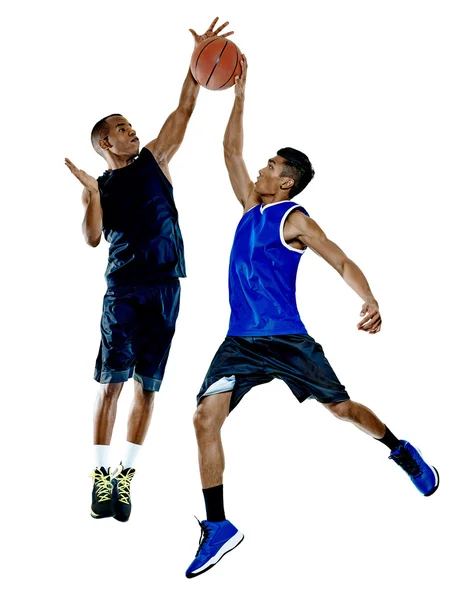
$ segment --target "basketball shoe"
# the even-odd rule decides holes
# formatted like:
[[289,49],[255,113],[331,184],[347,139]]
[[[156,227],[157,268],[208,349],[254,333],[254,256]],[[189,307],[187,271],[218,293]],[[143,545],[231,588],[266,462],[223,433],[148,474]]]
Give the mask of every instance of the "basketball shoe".
[[114,508],[114,518],[119,521],[124,522],[128,521],[131,513],[131,504],[130,487],[131,481],[136,472],[134,468],[123,468],[121,463],[118,468],[112,475],[112,500]]
[[400,444],[396,450],[392,451],[389,457],[405,471],[409,476],[411,480],[419,491],[425,496],[429,496],[437,490],[439,483],[439,476],[437,471],[434,467],[427,464],[424,460],[419,450],[413,447],[410,443],[405,440],[400,440]]
[[240,544],[244,538],[243,534],[236,529],[234,525],[227,520],[215,522],[205,520],[201,522],[198,520],[201,530],[201,534],[199,546],[195,557],[193,561],[186,571],[186,578],[192,578],[197,576],[212,568],[222,557]]
[[98,519],[113,516],[114,512],[112,498],[112,487],[109,469],[108,471],[103,467],[96,467],[90,476],[93,480],[91,515],[93,518]]

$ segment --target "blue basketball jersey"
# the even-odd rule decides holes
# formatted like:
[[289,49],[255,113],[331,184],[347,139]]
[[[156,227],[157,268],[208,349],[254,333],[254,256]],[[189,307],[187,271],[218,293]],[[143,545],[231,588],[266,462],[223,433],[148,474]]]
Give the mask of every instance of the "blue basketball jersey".
[[229,297],[231,309],[229,336],[264,336],[294,334],[307,334],[307,330],[301,320],[296,303],[296,278],[298,266],[304,250],[292,248],[284,241],[283,230],[286,219],[292,211],[299,210],[308,216],[307,211],[297,203],[290,201],[284,201],[266,205],[257,205],[244,214],[238,225],[231,251],[229,273]]

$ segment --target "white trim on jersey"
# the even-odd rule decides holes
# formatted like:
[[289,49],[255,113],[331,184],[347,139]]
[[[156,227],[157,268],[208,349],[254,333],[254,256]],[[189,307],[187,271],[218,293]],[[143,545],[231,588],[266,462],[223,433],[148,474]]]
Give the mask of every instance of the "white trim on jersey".
[[[276,206],[280,204],[290,202],[288,203],[294,202],[291,200],[287,200],[278,202],[272,203],[270,203],[264,206],[262,203],[260,206],[260,212],[263,213],[263,211],[269,207],[274,206]],[[300,206],[298,203],[297,206]]]
[[290,245],[286,243],[283,233],[284,224],[290,213],[300,207],[301,208],[305,208],[298,204],[294,206],[287,210],[282,219],[280,225],[279,234],[281,242],[285,247],[291,251],[296,252],[302,254],[304,253],[305,249],[301,250],[296,248],[291,247]]

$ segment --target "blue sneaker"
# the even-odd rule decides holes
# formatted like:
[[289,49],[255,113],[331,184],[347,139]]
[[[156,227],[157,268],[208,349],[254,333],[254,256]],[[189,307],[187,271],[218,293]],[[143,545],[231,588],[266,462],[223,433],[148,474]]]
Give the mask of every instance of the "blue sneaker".
[[405,471],[407,472],[417,489],[425,496],[429,496],[437,490],[439,483],[439,476],[437,470],[425,462],[419,450],[413,447],[410,443],[405,440],[400,440],[400,445],[396,450],[392,451],[389,457]]
[[186,571],[186,578],[192,578],[198,576],[213,567],[224,555],[232,550],[242,542],[244,538],[243,534],[236,529],[230,521],[226,520],[218,522],[213,522],[205,520],[201,522],[198,520],[201,530],[201,536],[198,550],[193,561]]

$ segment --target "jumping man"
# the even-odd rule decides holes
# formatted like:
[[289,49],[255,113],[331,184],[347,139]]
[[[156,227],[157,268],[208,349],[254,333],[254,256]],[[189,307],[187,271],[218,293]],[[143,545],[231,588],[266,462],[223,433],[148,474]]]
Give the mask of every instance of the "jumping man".
[[[165,122],[158,136],[139,152],[140,141],[131,123],[121,114],[110,115],[100,120],[93,128],[91,138],[93,147],[106,161],[108,168],[97,180],[78,169],[66,158],[66,165],[83,185],[82,202],[85,209],[83,231],[87,243],[94,247],[100,243],[102,232],[109,243],[109,257],[106,273],[107,291],[104,297],[101,325],[101,342],[94,375],[100,386],[94,413],[94,438],[95,468],[92,474],[93,480],[91,515],[95,518],[114,516],[118,521],[128,521],[131,511],[130,482],[135,473],[135,460],[147,433],[153,409],[155,392],[160,389],[178,314],[180,295],[179,277],[185,277],[184,251],[168,165],[180,146],[195,105],[199,87],[189,71],[183,85],[178,106]],[[118,400],[124,382],[134,376],[134,397],[129,416],[126,446],[119,467],[111,477],[109,451]],[[227,26],[227,22],[214,30],[217,17],[204,35],[199,35],[191,29],[196,45],[205,39],[215,37]]]
[[255,185],[250,179],[242,156],[243,142],[243,112],[247,65],[243,56],[241,78],[236,78],[235,100],[224,138],[225,161],[233,189],[244,210],[236,232],[230,258],[229,283],[231,314],[228,334],[213,359],[197,399],[198,403],[194,421],[199,451],[199,462],[207,519],[200,523],[202,535],[196,556],[185,575],[192,578],[208,570],[243,540],[243,535],[225,516],[223,497],[224,456],[220,431],[227,416],[251,388],[278,378],[285,382],[299,401],[314,398],[338,418],[350,422],[391,449],[390,457],[406,471],[419,491],[427,497],[438,488],[438,474],[409,442],[397,439],[378,417],[366,407],[351,400],[325,357],[322,347],[309,335],[298,313],[295,294],[296,275],[299,262],[308,247],[334,267],[344,280],[363,300],[359,330],[375,335],[382,328],[378,304],[362,271],[324,233],[303,207],[291,200],[305,188],[314,176],[312,165],[306,155],[292,148],[282,148],[260,171]]

